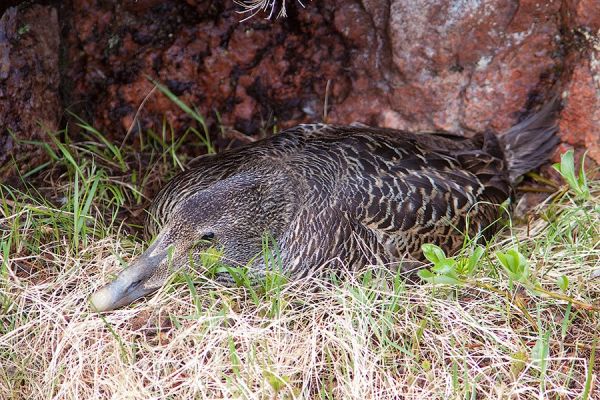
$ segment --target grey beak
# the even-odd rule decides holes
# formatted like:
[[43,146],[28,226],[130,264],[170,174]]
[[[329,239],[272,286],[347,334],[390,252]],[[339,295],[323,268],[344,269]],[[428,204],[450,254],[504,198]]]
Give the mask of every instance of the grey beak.
[[94,311],[99,312],[114,310],[127,305],[139,298],[149,294],[157,290],[159,286],[148,287],[146,283],[159,266],[165,255],[148,256],[150,249],[131,265],[120,273],[114,281],[104,286],[91,295],[89,299],[90,305]]

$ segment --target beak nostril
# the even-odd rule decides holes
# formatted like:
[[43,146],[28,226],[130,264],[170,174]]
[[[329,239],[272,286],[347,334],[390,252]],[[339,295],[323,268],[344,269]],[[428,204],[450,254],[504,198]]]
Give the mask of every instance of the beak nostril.
[[142,284],[143,280],[141,279],[139,279],[128,286],[127,291],[135,290],[137,288]]

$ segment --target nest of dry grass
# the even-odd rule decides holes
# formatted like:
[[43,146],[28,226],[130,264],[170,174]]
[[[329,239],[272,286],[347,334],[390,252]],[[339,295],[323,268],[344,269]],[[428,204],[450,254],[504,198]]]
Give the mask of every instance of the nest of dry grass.
[[[410,284],[390,270],[374,266],[348,274],[340,283],[316,276],[285,284],[266,292],[254,292],[252,288],[225,288],[195,275],[174,279],[152,298],[128,308],[103,315],[90,312],[86,297],[122,268],[120,260],[141,253],[141,246],[118,232],[112,232],[100,239],[90,240],[74,252],[66,235],[41,244],[37,253],[22,257],[23,249],[5,250],[0,295],[3,307],[0,316],[0,399],[84,399],[297,398],[375,399],[512,398],[595,398],[599,395],[598,366],[592,365],[600,331],[598,314],[547,296],[537,296],[510,286],[492,257],[484,257],[477,279],[497,290],[471,286],[449,288],[420,283]],[[494,245],[497,250],[516,246],[530,250],[528,260],[543,287],[556,290],[556,278],[564,274],[570,280],[569,295],[581,302],[598,305],[600,280],[589,280],[590,271],[600,268],[598,189],[587,206],[566,200],[554,209],[552,219],[537,218],[528,226],[513,229]],[[30,208],[23,208],[18,215],[4,212],[4,222],[17,218],[26,222],[19,225],[22,246],[38,226]],[[537,211],[547,212],[547,204]]]
[[[600,182],[591,182],[587,201],[563,190],[529,214],[529,224],[507,229],[486,251],[468,284],[448,287],[407,280],[382,266],[366,266],[363,270],[345,273],[342,280],[318,276],[259,288],[243,287],[225,288],[196,273],[179,274],[151,298],[122,310],[100,315],[89,310],[87,298],[143,250],[140,242],[132,233],[141,217],[147,187],[155,187],[182,164],[176,155],[184,139],[169,142],[167,131],[135,144],[117,147],[94,136],[88,142],[68,145],[56,141],[55,162],[41,176],[49,187],[26,185],[20,190],[0,185],[0,399],[208,399],[225,398],[337,399],[558,398],[563,399],[600,398],[599,366],[595,361],[600,332],[599,313],[600,279],[590,280],[591,271],[600,269]],[[516,248],[525,255],[537,292],[509,279],[494,254]],[[203,143],[211,148],[207,133]],[[191,134],[204,137],[193,128]],[[89,126],[85,130],[100,135]]]

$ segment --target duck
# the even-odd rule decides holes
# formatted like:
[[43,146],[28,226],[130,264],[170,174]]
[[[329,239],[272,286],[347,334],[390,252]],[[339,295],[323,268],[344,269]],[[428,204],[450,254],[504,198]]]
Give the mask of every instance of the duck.
[[[146,235],[154,239],[147,249],[112,281],[99,289],[89,298],[93,311],[102,312],[120,308],[159,289],[174,272],[201,262],[201,255],[211,248],[217,249],[223,265],[245,267],[254,282],[260,282],[270,267],[263,255],[266,237],[276,248],[281,271],[289,279],[296,279],[324,269],[337,271],[350,270],[378,263],[398,267],[424,262],[422,244],[433,243],[451,255],[461,248],[466,237],[488,240],[499,230],[501,204],[515,196],[515,185],[521,176],[547,161],[558,144],[556,118],[560,102],[554,100],[501,134],[489,130],[471,135],[441,131],[415,132],[357,125],[302,124],[262,140],[216,154],[201,157],[167,183],[151,202],[145,227]],[[228,285],[236,283],[227,267],[214,273],[214,279]]]

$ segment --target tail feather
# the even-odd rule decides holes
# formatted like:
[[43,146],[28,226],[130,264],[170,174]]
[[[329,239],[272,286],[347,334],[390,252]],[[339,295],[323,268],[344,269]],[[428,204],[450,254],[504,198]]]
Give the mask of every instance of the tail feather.
[[510,180],[514,183],[520,176],[538,167],[549,159],[558,143],[560,142],[559,138],[555,135],[558,129],[557,124],[557,117],[561,106],[560,98],[557,96],[545,105],[536,113],[532,115],[503,133],[499,138],[504,150],[504,154],[508,167]]

